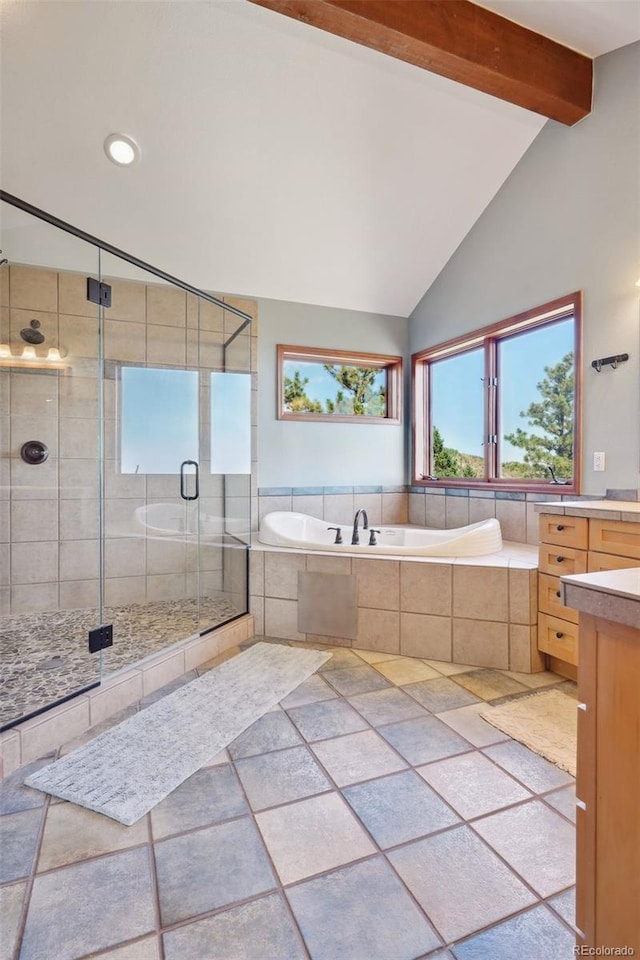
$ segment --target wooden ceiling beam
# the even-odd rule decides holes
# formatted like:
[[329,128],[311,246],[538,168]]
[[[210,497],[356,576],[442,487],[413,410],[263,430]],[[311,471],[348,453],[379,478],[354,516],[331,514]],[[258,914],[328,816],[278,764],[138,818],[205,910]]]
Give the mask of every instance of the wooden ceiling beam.
[[592,101],[592,60],[588,57],[502,17],[468,0],[250,0],[257,4],[520,106],[568,125],[573,125],[590,113]]

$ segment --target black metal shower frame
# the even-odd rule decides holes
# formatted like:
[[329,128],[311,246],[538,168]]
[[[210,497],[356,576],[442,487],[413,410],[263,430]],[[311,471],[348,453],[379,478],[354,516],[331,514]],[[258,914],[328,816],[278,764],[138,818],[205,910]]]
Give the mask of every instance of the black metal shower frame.
[[[215,305],[239,317],[243,322],[223,344],[223,351],[252,323],[252,317],[234,306],[162,270],[83,230],[0,188],[0,200],[81,240],[165,281]],[[44,713],[101,685],[101,681],[97,681],[14,720],[0,726],[0,733]],[[247,588],[246,593],[247,611],[229,619],[224,625],[248,614],[249,584],[249,547],[245,542],[225,531],[225,535],[236,541],[245,548],[246,576]],[[217,625],[198,632],[203,636],[218,628]]]
[[222,346],[227,347],[252,321],[252,317],[235,307],[194,286],[171,275],[105,241],[101,240],[90,234],[0,188],[0,200],[5,202],[72,235],[117,257],[126,261],[134,266],[213,304],[241,318],[243,322]]

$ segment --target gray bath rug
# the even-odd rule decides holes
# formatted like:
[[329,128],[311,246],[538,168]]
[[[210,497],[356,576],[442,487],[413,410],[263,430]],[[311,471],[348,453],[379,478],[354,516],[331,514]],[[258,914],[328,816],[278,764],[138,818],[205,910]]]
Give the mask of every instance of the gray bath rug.
[[31,787],[105,815],[125,825],[132,825],[318,669],[332,655],[319,651],[266,643],[259,643],[131,717],[64,757],[32,774],[25,782]]

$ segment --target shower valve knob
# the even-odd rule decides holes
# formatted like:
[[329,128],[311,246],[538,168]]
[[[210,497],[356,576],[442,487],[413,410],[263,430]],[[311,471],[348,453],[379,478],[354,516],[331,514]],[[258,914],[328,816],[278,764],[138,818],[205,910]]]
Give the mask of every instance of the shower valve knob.
[[43,463],[48,459],[49,453],[48,447],[43,442],[35,440],[31,440],[24,443],[21,448],[20,454],[23,461],[29,464],[35,465]]

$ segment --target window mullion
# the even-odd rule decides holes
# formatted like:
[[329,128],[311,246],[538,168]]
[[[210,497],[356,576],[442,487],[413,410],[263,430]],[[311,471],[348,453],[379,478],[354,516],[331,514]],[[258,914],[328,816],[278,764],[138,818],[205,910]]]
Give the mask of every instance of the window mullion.
[[497,413],[498,409],[497,396],[498,387],[497,380],[497,350],[495,338],[488,338],[485,342],[485,432],[486,436],[485,451],[485,475],[488,480],[494,479],[498,476],[497,469],[498,460],[497,451],[498,446],[497,439],[498,434]]

